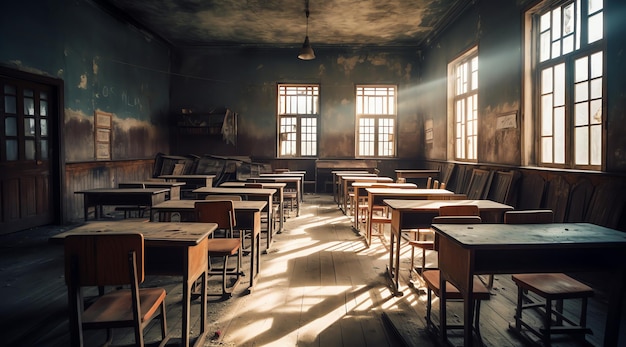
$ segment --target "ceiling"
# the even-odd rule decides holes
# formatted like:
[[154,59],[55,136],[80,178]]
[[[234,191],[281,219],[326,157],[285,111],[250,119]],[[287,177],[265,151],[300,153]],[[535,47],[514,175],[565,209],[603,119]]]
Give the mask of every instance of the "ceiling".
[[[266,46],[301,46],[306,34],[305,0],[99,0],[114,11],[176,46],[237,45]],[[356,45],[361,46],[422,46],[461,11],[463,6],[473,2],[468,0],[309,0],[309,35],[312,46]]]

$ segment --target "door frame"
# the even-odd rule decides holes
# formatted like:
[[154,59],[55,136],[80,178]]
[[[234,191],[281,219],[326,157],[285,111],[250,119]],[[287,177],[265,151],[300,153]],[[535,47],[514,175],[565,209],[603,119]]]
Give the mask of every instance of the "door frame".
[[49,160],[51,178],[49,182],[52,195],[51,204],[53,219],[53,224],[65,224],[66,222],[64,215],[63,196],[65,189],[65,164],[64,137],[63,132],[65,120],[64,105],[64,81],[60,79],[48,76],[40,75],[3,66],[0,66],[0,74],[12,78],[47,85],[53,89],[53,94],[52,98],[55,100],[54,119],[48,129],[52,132],[49,137],[52,141],[50,149],[51,156]]

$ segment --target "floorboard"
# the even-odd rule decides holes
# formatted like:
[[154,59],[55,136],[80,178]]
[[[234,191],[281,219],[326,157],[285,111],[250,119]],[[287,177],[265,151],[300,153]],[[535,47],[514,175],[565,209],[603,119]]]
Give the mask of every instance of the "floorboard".
[[[426,294],[417,282],[415,288],[408,286],[410,248],[402,247],[400,280],[403,296],[397,298],[391,294],[384,272],[388,261],[388,224],[385,236],[373,238],[372,246],[367,248],[362,236],[351,228],[351,218],[341,212],[330,195],[306,194],[299,218],[294,215],[287,219],[284,232],[276,235],[270,252],[262,255],[261,273],[253,293],[244,293],[250,278],[245,277],[231,299],[224,300],[214,297],[209,298],[209,337],[204,346],[310,346],[321,347],[344,346],[401,346],[440,347],[440,341],[425,325]],[[71,226],[47,226],[0,237],[0,297],[0,321],[3,346],[69,346],[66,288],[63,276],[63,248],[48,243],[47,239],[54,234],[67,230]],[[534,346],[532,342],[522,338],[507,328],[513,316],[516,289],[509,275],[496,275],[491,300],[484,302],[481,312],[481,329],[485,346]],[[586,337],[589,342],[581,343],[568,338],[555,341],[554,347],[602,345],[606,308],[606,290],[611,284],[605,275],[581,274],[581,278],[599,291],[589,303],[588,321],[595,334]],[[178,277],[162,276],[148,276],[144,285],[165,287],[167,291],[167,325],[175,337],[167,346],[175,346],[180,343],[182,286]],[[132,344],[133,336],[131,329],[121,329],[115,333],[115,344]],[[200,299],[192,303],[192,338],[198,334]],[[458,303],[449,303],[449,323],[462,321],[462,306]],[[104,341],[104,333],[91,331],[85,334],[87,346],[98,345]],[[151,346],[158,340],[159,326],[153,325],[148,330],[146,339]],[[626,327],[622,318],[620,343],[626,346]],[[452,333],[452,345],[462,345],[459,333]],[[578,303],[565,305],[570,313],[578,309]],[[249,257],[244,257],[244,271],[248,274]],[[439,302],[435,299],[433,303],[434,315],[438,313]],[[210,279],[211,289],[219,290],[216,280]],[[435,262],[436,254],[428,252],[429,262]],[[263,249],[266,244],[266,235],[262,235]],[[416,264],[421,264],[419,251]]]

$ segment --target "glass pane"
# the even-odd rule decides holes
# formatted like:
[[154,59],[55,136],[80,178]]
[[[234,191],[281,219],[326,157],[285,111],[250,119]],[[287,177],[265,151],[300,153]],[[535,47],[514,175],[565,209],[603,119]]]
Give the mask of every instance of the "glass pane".
[[603,9],[603,0],[589,0],[588,11],[589,13],[593,13]]
[[541,118],[542,122],[541,133],[542,136],[551,136],[553,132],[552,129],[552,112],[553,108],[552,101],[552,95],[547,95],[542,97],[542,109]]
[[574,49],[574,39],[573,35],[569,35],[571,36],[564,37],[562,42],[563,46],[563,54],[566,54],[572,52]]
[[552,39],[553,41],[557,40],[561,38],[561,9],[562,8],[558,7],[551,12],[553,13],[552,20],[553,20],[552,27]]
[[581,81],[588,80],[589,79],[588,62],[588,57],[582,57],[584,58],[577,59],[575,62],[575,82],[579,82]]
[[34,93],[32,89],[24,89],[24,91],[23,92],[25,97],[30,97],[31,99],[34,95]]
[[34,160],[35,158],[35,141],[33,140],[27,140],[23,143],[25,143],[25,159],[28,160]]
[[589,124],[588,104],[587,102],[583,102],[583,103],[576,104],[575,109],[575,125],[578,126],[585,125]]
[[40,141],[41,145],[41,159],[43,160],[47,160],[48,158],[48,141],[44,139],[43,139]]
[[603,52],[599,52],[591,55],[591,78],[595,78],[603,76]]
[[545,163],[552,163],[553,158],[552,157],[552,138],[550,137],[545,137],[547,138],[542,138],[542,154],[541,161]]
[[565,163],[565,107],[559,107],[554,110],[554,118],[555,116],[554,125],[554,163],[558,163],[561,164]]
[[6,156],[8,161],[14,161],[18,159],[18,145],[17,140],[12,139],[10,140],[6,140]]
[[589,156],[588,149],[589,140],[588,127],[580,127],[575,129],[575,164],[580,165],[589,165],[589,159],[588,161]]
[[591,127],[590,153],[590,157],[591,165],[601,165],[602,147],[602,131],[601,126],[597,125]]
[[550,12],[543,14],[540,19],[540,31],[543,32],[549,29],[551,24],[550,17]]
[[603,79],[599,78],[591,81],[591,85],[590,98],[593,99],[597,99],[602,98],[602,80]]
[[24,114],[27,115],[35,115],[34,110],[35,112],[34,103],[34,99],[30,98],[24,98]]
[[44,117],[48,115],[48,105],[47,101],[43,100],[40,100],[40,116]]
[[564,105],[565,101],[565,64],[559,64],[554,67],[555,71],[554,82],[554,105],[557,106]]
[[591,120],[590,119],[591,124],[597,124],[602,123],[602,101],[600,100],[592,100],[590,106],[591,104],[590,108]]
[[551,93],[553,90],[553,78],[552,74],[553,70],[552,68],[547,68],[542,71],[542,89],[541,93],[544,94]]
[[601,12],[597,14],[589,17],[589,29],[588,39],[590,43],[597,41],[603,38],[603,13]]
[[48,136],[47,127],[47,120],[45,119],[41,119],[40,122],[40,126],[41,136]]
[[35,120],[34,118],[24,118],[24,135],[29,136],[36,136]]
[[47,92],[41,91],[40,94],[40,98],[41,100],[45,100],[49,99],[47,97]]
[[556,58],[560,56],[561,54],[561,42],[560,40],[552,43],[552,47],[551,58]]
[[5,103],[5,113],[10,114],[17,114],[16,98],[15,96],[5,95],[4,99]]
[[8,136],[17,136],[17,118],[15,117],[6,117],[5,120],[5,135]]
[[588,100],[588,92],[589,94],[588,86],[588,82],[580,82],[582,83],[577,83],[575,86],[575,97],[574,95],[575,102],[578,102]]

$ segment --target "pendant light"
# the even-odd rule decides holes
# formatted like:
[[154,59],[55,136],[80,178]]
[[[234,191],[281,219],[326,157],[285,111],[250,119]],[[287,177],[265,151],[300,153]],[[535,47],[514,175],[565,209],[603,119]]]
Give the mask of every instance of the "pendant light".
[[302,60],[310,60],[315,59],[315,55],[313,50],[310,44],[308,34],[308,29],[309,7],[309,1],[305,0],[306,27],[306,33],[305,40],[299,53],[298,58]]

